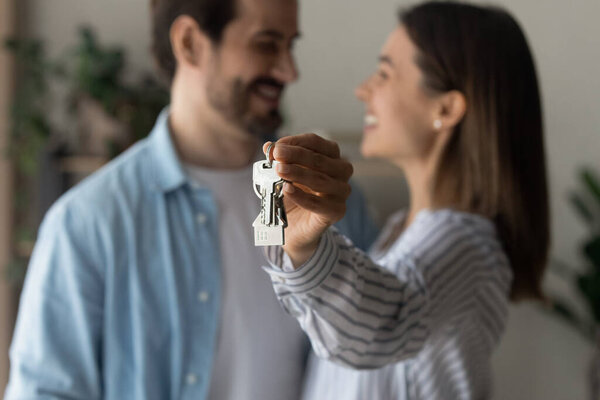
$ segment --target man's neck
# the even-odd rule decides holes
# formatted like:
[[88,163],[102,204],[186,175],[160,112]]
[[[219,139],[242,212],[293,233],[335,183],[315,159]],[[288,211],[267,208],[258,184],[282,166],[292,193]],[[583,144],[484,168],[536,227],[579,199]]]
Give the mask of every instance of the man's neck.
[[213,122],[219,118],[210,118],[206,116],[199,110],[195,110],[186,102],[179,102],[174,98],[170,106],[169,126],[175,146],[183,163],[190,164],[196,166],[214,169],[237,169],[247,167],[255,158],[260,144],[258,140],[249,134],[227,124]]

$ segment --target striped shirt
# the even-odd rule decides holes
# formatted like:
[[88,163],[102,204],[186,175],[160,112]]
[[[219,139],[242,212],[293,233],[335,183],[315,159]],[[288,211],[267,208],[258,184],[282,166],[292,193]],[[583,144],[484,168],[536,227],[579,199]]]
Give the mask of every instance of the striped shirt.
[[[443,209],[420,211],[410,226],[384,251],[373,251],[368,255],[358,249],[333,227],[324,234],[313,257],[297,270],[293,270],[288,256],[278,247],[267,248],[267,257],[272,266],[264,268],[270,274],[276,294],[286,311],[296,317],[310,338],[313,349],[319,359],[313,358],[310,362],[304,398],[312,400],[341,399],[486,399],[491,397],[491,353],[499,341],[507,319],[508,296],[512,278],[511,270],[492,223],[477,215]],[[392,217],[373,248],[378,250],[405,217],[404,212]]]

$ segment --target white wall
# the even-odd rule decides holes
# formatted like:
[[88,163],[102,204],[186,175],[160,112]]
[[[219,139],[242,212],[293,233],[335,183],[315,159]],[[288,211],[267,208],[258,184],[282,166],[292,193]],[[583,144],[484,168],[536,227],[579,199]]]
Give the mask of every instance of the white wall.
[[[600,26],[597,22],[600,11],[600,0],[502,0],[495,3],[506,6],[520,21],[528,36],[536,58],[543,92],[553,223],[553,255],[573,263],[577,263],[576,246],[586,232],[566,202],[567,191],[574,187],[575,171],[579,166],[588,164],[600,170],[600,113],[598,109],[600,102]],[[300,83],[290,88],[286,107],[291,120],[287,129],[291,132],[319,129],[331,132],[355,133],[361,130],[362,107],[353,95],[353,88],[373,70],[379,49],[387,34],[395,25],[395,10],[399,2],[390,0],[369,1],[361,0],[301,0],[301,25],[304,37],[297,47],[298,61],[302,77]],[[525,399],[562,399],[583,397],[583,372],[590,347],[566,327],[529,306],[514,308],[508,333],[495,362],[498,373],[498,398]],[[83,22],[91,22],[97,29],[103,42],[125,44],[133,70],[150,69],[152,65],[147,50],[149,46],[148,0],[27,0],[27,33],[47,39],[54,53],[73,42],[75,28]],[[386,198],[371,192],[371,199]],[[517,343],[526,339],[527,346]]]

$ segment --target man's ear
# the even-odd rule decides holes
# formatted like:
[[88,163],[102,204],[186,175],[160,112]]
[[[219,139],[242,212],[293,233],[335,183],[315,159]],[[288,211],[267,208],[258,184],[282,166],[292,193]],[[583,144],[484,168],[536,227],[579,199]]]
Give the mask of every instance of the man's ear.
[[207,46],[209,42],[208,37],[200,29],[196,21],[191,17],[187,15],[181,15],[175,19],[170,29],[170,40],[173,53],[178,65],[185,65],[197,67],[201,64],[203,52],[207,50]]
[[438,108],[437,106],[435,121],[440,121],[439,126],[451,131],[462,121],[467,109],[467,104],[466,99],[463,93],[457,90],[453,90],[446,93],[442,94],[438,100]]

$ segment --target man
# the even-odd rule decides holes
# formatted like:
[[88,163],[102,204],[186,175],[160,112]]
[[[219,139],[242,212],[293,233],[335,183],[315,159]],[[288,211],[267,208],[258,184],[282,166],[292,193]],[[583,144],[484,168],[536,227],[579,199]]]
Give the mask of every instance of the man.
[[[261,249],[254,247],[251,223],[257,214],[259,201],[251,190],[252,162],[263,157],[259,146],[282,124],[278,106],[285,86],[298,78],[291,48],[298,35],[296,0],[153,0],[154,50],[159,65],[171,83],[171,107],[162,112],[152,133],[93,176],[63,196],[51,209],[42,224],[25,285],[11,355],[12,367],[5,399],[262,399],[294,399],[300,394],[306,341],[295,321],[284,313],[273,294],[269,278],[259,267],[265,263]],[[373,231],[359,198],[347,205],[353,210],[340,228],[361,233],[353,236],[356,242],[366,247]]]

